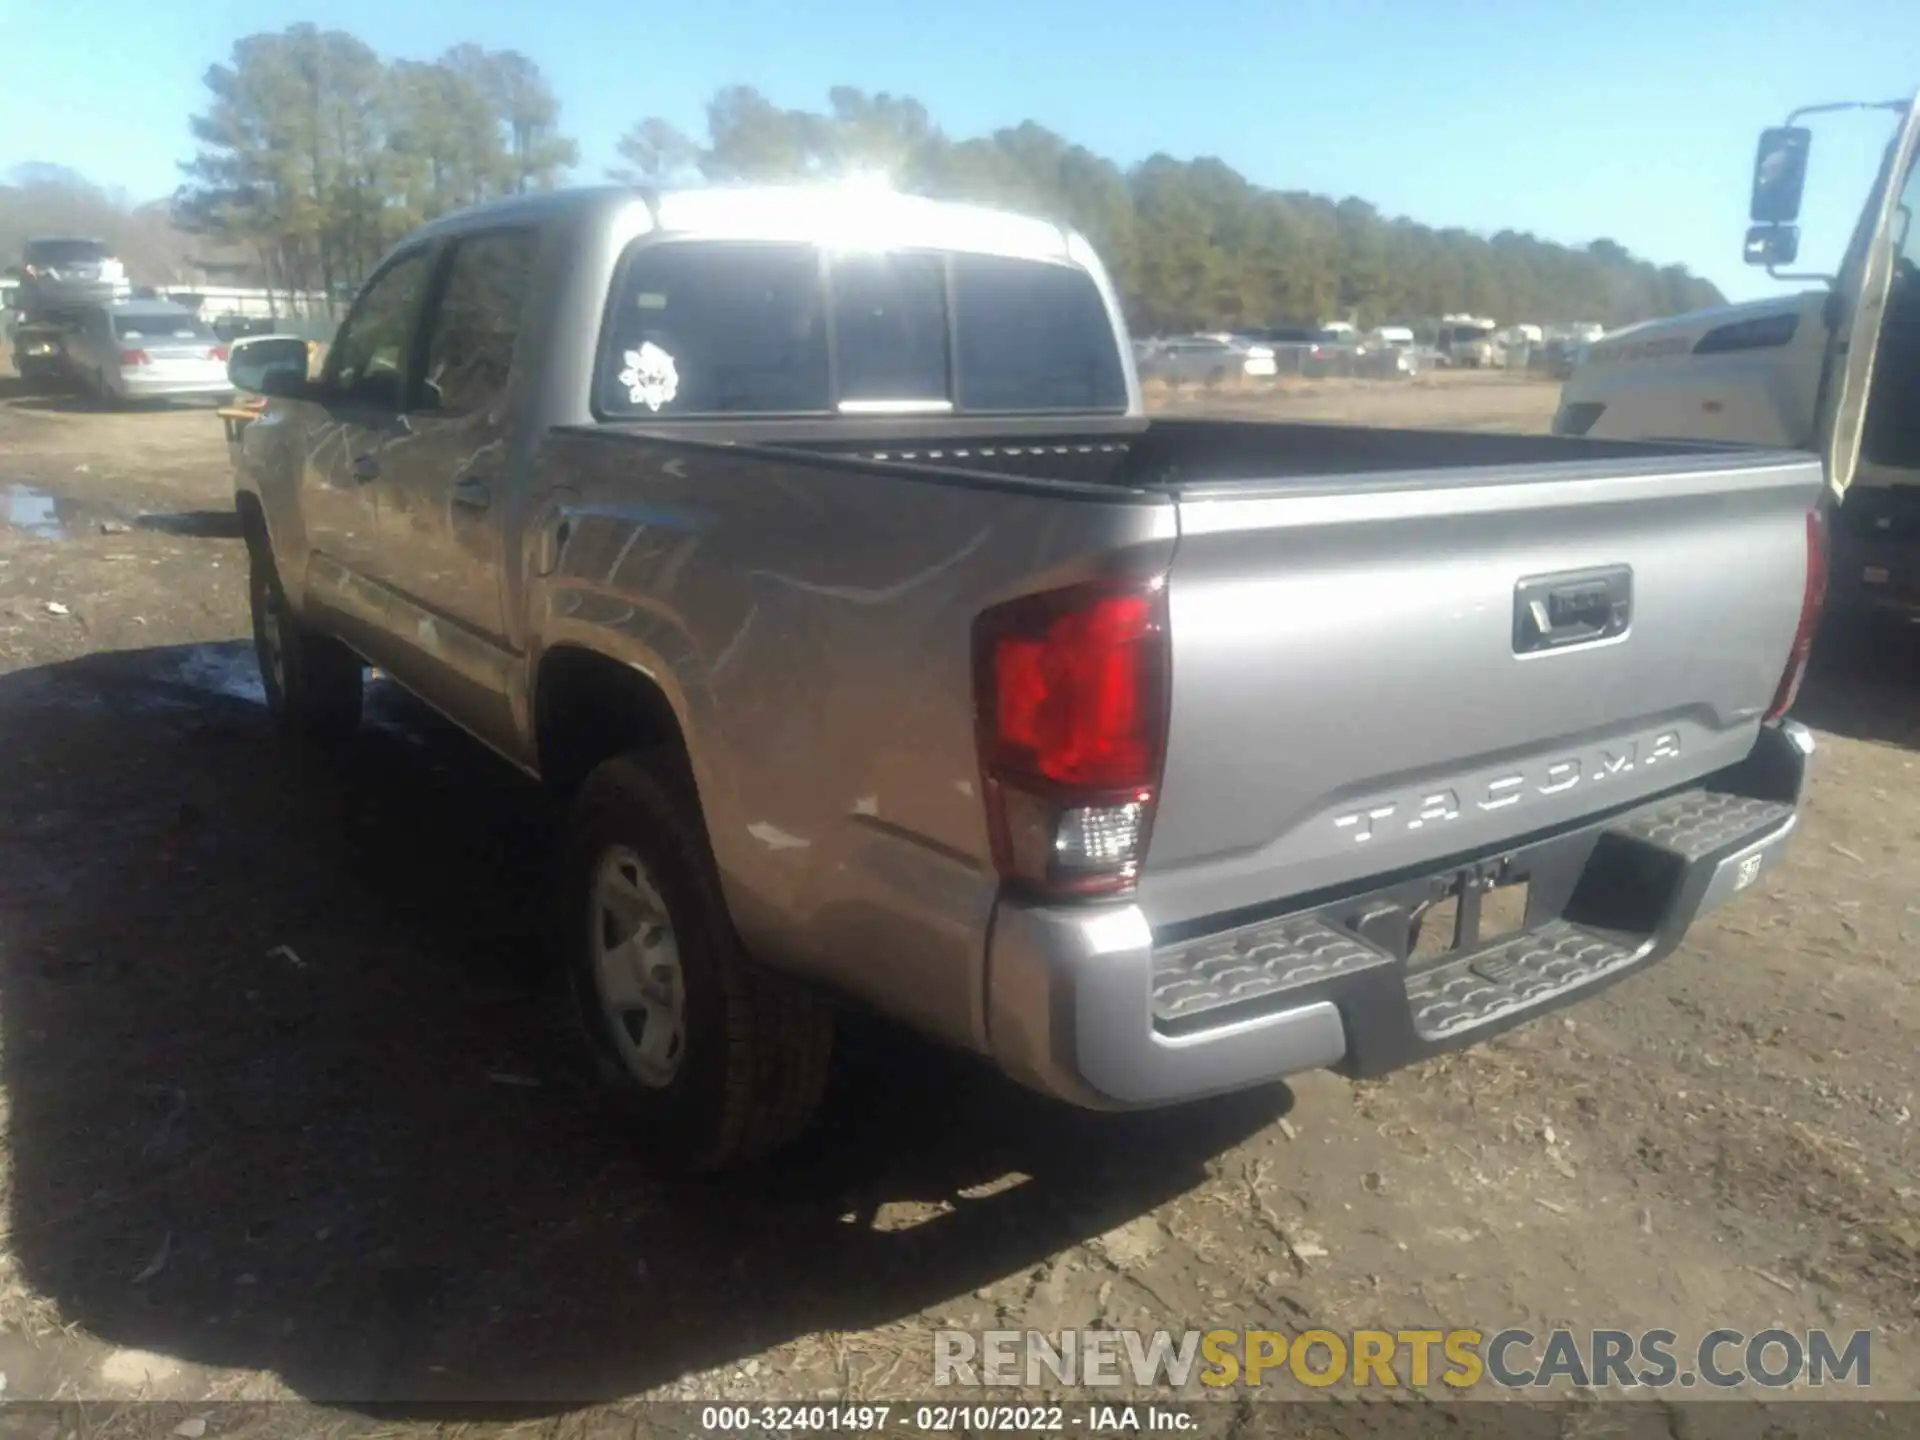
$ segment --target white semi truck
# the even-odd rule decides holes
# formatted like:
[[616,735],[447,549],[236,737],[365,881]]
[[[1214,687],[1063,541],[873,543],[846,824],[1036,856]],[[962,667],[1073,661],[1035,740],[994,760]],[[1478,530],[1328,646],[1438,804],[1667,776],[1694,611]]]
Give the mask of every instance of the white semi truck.
[[[1820,281],[1818,288],[1627,327],[1590,345],[1564,387],[1555,432],[1617,438],[1698,439],[1810,450],[1823,455],[1833,500],[1829,608],[1920,619],[1920,229],[1913,220],[1920,203],[1920,101],[1913,100],[1810,106],[1762,133],[1757,153],[1745,258],[1782,280]],[[1886,109],[1899,119],[1836,276],[1783,274],[1797,259],[1799,211],[1813,132],[1800,121],[1815,114],[1858,109]]]

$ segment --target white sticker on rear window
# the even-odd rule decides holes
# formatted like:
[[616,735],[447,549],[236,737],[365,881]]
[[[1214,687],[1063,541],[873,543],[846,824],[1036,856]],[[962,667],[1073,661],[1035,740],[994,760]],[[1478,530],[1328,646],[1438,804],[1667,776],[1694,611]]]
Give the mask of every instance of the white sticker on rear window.
[[674,399],[678,388],[677,368],[672,355],[651,342],[643,342],[639,349],[623,352],[625,367],[616,378],[627,388],[630,402],[656,412]]

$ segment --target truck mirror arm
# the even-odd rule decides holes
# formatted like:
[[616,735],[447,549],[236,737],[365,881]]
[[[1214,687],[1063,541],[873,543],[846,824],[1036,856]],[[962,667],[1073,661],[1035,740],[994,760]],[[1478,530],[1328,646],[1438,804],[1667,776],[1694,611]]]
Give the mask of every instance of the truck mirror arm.
[[1785,122],[1787,126],[1794,126],[1803,116],[1859,110],[1886,110],[1905,116],[1910,102],[1904,99],[1877,102],[1833,102],[1804,106],[1790,113]]
[[1831,288],[1838,283],[1838,276],[1816,272],[1784,272],[1769,264],[1765,269],[1769,277],[1779,281],[1802,282],[1817,282]]

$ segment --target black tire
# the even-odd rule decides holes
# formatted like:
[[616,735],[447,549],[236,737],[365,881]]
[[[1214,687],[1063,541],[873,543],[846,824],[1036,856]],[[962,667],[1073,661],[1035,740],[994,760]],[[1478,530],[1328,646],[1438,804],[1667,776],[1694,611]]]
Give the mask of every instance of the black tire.
[[262,543],[249,543],[251,613],[255,648],[269,709],[284,732],[336,744],[350,738],[358,729],[363,705],[364,673],[361,659],[337,639],[308,631],[292,612],[272,561]]
[[[670,752],[639,752],[605,761],[590,774],[575,799],[560,852],[554,934],[575,1011],[597,1074],[654,1166],[667,1173],[703,1173],[738,1165],[772,1153],[799,1135],[812,1117],[826,1088],[833,1035],[832,1009],[822,998],[750,961],[733,928],[689,781]],[[641,1037],[630,1028],[636,1010],[619,1015],[604,997],[596,961],[610,928],[600,887],[604,866],[622,872],[635,862],[662,906],[678,970],[680,1043],[670,1072],[643,1081],[633,1058]]]

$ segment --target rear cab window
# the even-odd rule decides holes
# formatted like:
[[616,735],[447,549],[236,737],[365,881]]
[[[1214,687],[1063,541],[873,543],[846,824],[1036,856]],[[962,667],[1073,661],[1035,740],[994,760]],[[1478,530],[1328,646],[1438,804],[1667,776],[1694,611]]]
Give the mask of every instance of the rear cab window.
[[1114,329],[1092,278],[1077,267],[980,255],[955,255],[952,263],[957,324],[960,409],[971,411],[1123,410],[1127,403],[1126,383]]
[[632,251],[619,281],[599,369],[597,402],[603,413],[623,417],[826,413],[830,408],[829,368],[824,296],[818,252],[808,245],[666,241]]
[[829,268],[838,408],[853,412],[904,408],[935,411],[952,406],[950,340],[945,266],[941,255],[909,252],[849,255],[836,258]]
[[1077,265],[944,251],[825,252],[810,243],[744,242],[668,238],[636,242],[617,273],[595,379],[594,410],[607,420],[940,413],[1125,412],[1129,398],[1118,337],[1095,281]]

